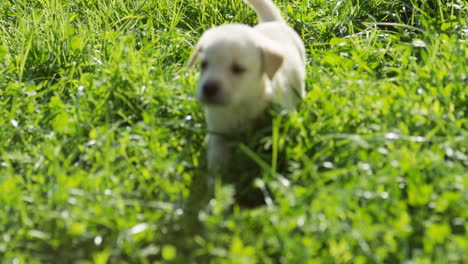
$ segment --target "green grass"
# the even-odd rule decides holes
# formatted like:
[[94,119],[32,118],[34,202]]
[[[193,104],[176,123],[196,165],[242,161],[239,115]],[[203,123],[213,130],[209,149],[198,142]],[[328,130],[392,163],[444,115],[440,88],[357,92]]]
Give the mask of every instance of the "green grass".
[[236,157],[242,165],[236,172],[216,178],[216,192],[213,200],[207,195],[204,135],[206,130],[199,104],[193,98],[198,73],[185,67],[192,47],[204,30],[219,24],[232,22],[255,23],[255,14],[239,0],[218,1],[166,0],[155,1],[97,0],[3,0],[0,4],[0,263],[365,263],[468,263],[468,86],[467,3],[461,0],[341,1],[276,1],[292,26],[303,36],[308,54],[307,97],[298,112],[293,114],[273,113],[269,131],[239,145]]

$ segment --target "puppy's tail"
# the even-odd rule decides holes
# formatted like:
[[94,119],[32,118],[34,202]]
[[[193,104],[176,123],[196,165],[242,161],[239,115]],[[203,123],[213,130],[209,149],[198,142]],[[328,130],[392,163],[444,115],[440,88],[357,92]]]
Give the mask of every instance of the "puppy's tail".
[[282,16],[280,11],[272,1],[273,0],[243,0],[247,3],[255,10],[258,17],[260,23],[274,21],[278,21],[285,22],[284,18]]

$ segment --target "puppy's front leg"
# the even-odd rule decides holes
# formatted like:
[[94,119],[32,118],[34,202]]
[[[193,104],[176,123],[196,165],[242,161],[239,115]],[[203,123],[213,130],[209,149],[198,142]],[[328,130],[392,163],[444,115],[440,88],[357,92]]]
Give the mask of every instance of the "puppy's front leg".
[[223,136],[219,135],[210,134],[207,139],[208,168],[210,172],[219,172],[223,170],[228,164],[230,157],[230,149],[227,140]]

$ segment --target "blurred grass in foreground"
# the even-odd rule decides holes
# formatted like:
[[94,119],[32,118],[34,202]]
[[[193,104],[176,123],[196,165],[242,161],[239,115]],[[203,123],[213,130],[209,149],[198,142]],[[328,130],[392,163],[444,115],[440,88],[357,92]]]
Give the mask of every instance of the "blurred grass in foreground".
[[307,47],[309,60],[307,86],[309,95],[297,113],[286,115],[275,112],[270,133],[252,138],[239,147],[238,157],[242,164],[236,174],[218,178],[215,199],[208,203],[205,184],[204,120],[199,105],[192,99],[198,75],[185,66],[193,45],[204,30],[215,25],[232,22],[255,23],[255,15],[240,0],[218,1],[161,0],[107,1],[9,0],[0,2],[0,262],[5,263],[330,263],[467,263],[468,171],[467,1],[377,1],[276,1],[292,26],[302,35]]

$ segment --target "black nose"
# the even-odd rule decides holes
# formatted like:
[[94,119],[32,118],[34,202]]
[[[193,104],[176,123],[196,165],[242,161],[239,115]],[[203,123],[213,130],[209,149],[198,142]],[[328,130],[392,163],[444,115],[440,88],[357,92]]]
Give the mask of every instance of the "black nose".
[[205,97],[210,98],[216,96],[219,90],[219,86],[220,86],[218,82],[214,81],[207,81],[203,86],[203,93]]

